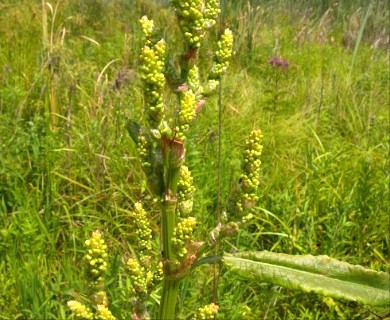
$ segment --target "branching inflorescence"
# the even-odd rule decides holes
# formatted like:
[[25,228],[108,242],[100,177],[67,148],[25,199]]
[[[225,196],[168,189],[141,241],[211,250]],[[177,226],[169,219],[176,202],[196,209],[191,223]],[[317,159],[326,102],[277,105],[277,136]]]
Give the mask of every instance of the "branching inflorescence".
[[[166,62],[166,44],[164,40],[155,40],[154,29],[154,22],[144,15],[140,20],[142,35],[142,44],[139,70],[143,88],[146,119],[144,126],[140,126],[135,121],[130,121],[128,127],[130,134],[137,146],[141,166],[147,178],[149,189],[161,207],[160,221],[161,226],[160,245],[161,257],[154,255],[156,251],[152,244],[152,232],[150,218],[140,202],[135,203],[133,212],[126,211],[130,219],[137,245],[137,252],[133,252],[124,260],[132,288],[133,319],[148,319],[150,316],[146,307],[148,297],[162,279],[163,281],[158,319],[175,319],[175,308],[180,282],[189,272],[194,263],[198,260],[204,242],[193,240],[197,221],[193,214],[193,200],[195,189],[189,168],[185,165],[185,145],[191,125],[211,95],[217,91],[222,77],[228,69],[233,49],[233,32],[227,28],[216,43],[216,50],[209,70],[200,72],[199,67],[199,49],[208,30],[215,26],[220,12],[220,0],[179,0],[171,2],[176,14],[183,37],[184,48],[177,65]],[[100,232],[96,230],[86,242],[87,248],[86,260],[91,281],[91,288],[94,305],[88,306],[76,301],[69,301],[68,305],[75,316],[84,319],[115,319],[108,309],[108,299],[104,289],[104,273],[107,267],[107,259],[106,246]],[[257,199],[256,192],[258,183],[261,131],[253,131],[247,142],[244,171],[241,177],[240,190],[240,200],[235,203],[236,209],[247,216]],[[214,302],[199,309],[194,319],[214,319],[218,311],[218,306]],[[164,95],[167,88],[166,83],[177,97],[177,104],[166,103]],[[224,229],[228,234],[237,230],[237,223],[233,222],[225,225]]]
[[[193,264],[198,258],[199,249],[203,243],[194,241],[193,234],[196,224],[196,218],[192,215],[194,188],[190,170],[184,165],[186,136],[192,123],[206,102],[207,98],[217,90],[222,76],[226,71],[232,54],[233,36],[229,29],[225,30],[217,44],[214,61],[204,82],[200,78],[198,55],[201,44],[209,29],[215,25],[220,11],[220,1],[187,0],[170,1],[174,7],[184,42],[184,51],[179,60],[179,70],[168,71],[178,76],[170,87],[177,96],[178,106],[165,106],[163,95],[165,80],[163,73],[173,66],[165,67],[165,43],[162,39],[153,43],[153,21],[144,16],[140,21],[143,34],[143,45],[140,57],[141,64],[140,69],[144,90],[147,125],[141,129],[136,141],[142,166],[147,176],[151,190],[161,203],[161,244],[164,278],[162,295],[159,318],[173,318],[179,281],[187,274]],[[129,260],[132,266],[140,275],[142,267],[136,260]],[[137,277],[141,289],[146,285]]]
[[240,177],[240,181],[239,186],[240,192],[239,196],[240,198],[236,204],[239,212],[243,221],[251,220],[253,209],[258,199],[257,190],[260,182],[259,179],[261,162],[260,158],[262,151],[262,147],[261,143],[263,136],[261,130],[258,129],[251,132],[246,141],[246,148],[244,152],[244,161],[243,172]]
[[87,266],[87,273],[89,278],[90,298],[91,302],[89,306],[75,300],[68,301],[68,307],[76,318],[81,319],[112,320],[116,319],[112,314],[108,308],[108,300],[107,295],[104,289],[104,277],[107,267],[108,254],[107,253],[107,247],[100,231],[96,229],[91,235],[89,239],[84,242],[87,248],[85,259]]

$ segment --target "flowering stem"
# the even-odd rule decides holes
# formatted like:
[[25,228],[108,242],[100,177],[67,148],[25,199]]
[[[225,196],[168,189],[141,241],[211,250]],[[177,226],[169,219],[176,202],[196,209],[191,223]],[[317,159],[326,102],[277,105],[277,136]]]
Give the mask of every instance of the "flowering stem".
[[172,243],[172,238],[174,233],[174,229],[176,225],[176,200],[167,198],[167,195],[162,206],[161,228],[162,246],[162,256],[164,267],[164,279],[171,274],[172,268],[171,264],[173,260]]
[[174,315],[180,279],[175,276],[175,255],[172,248],[172,240],[177,220],[176,208],[177,204],[177,187],[179,179],[181,166],[185,155],[183,142],[175,139],[171,140],[163,136],[162,151],[166,175],[165,187],[161,213],[162,256],[164,273],[163,286],[163,290],[160,304],[159,319],[174,319]]
[[174,269],[172,265],[173,258],[172,243],[172,239],[176,222],[176,200],[165,198],[162,208],[162,218],[161,222],[162,234],[162,252],[164,267],[163,289],[161,297],[159,315],[158,319],[175,319],[175,310],[179,286],[180,278],[173,278]]
[[175,319],[175,310],[177,299],[180,281],[180,279],[170,279],[165,277],[163,281],[163,290],[161,298],[160,306],[159,315],[158,319]]

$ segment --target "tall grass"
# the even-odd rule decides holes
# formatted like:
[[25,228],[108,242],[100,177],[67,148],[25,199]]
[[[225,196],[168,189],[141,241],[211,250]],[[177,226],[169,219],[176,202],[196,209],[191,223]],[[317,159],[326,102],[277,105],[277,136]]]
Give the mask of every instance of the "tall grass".
[[[152,216],[156,213],[156,205],[151,198],[136,158],[134,146],[125,129],[127,119],[143,119],[142,96],[136,72],[139,46],[137,20],[146,12],[157,18],[158,25],[170,25],[172,16],[164,1],[72,1],[46,2],[46,16],[41,1],[21,1],[0,3],[0,192],[0,319],[69,319],[66,302],[71,297],[78,297],[87,288],[82,273],[83,242],[91,230],[102,229],[108,237],[111,259],[107,282],[112,311],[120,320],[131,317],[127,302],[130,286],[121,263],[121,257],[136,249],[136,243],[124,211],[141,198]],[[247,132],[254,127],[262,128],[264,135],[263,173],[258,212],[252,225],[221,245],[228,250],[251,248],[293,253],[324,254],[379,270],[388,270],[389,184],[388,166],[389,98],[388,4],[384,1],[373,1],[370,7],[363,1],[314,1],[222,1],[224,21],[236,32],[236,53],[231,72],[223,82],[222,199],[226,199],[231,185],[239,173],[239,155]],[[369,310],[352,304],[299,294],[261,283],[245,282],[243,290],[235,290],[242,280],[223,272],[220,279],[220,319],[375,319]],[[187,156],[198,190],[194,207],[204,228],[199,231],[204,238],[213,227],[213,214],[216,208],[217,172],[217,103],[211,99],[190,133]],[[198,307],[211,299],[211,273],[207,268],[199,268],[202,276],[185,280],[180,298],[181,318],[187,318]],[[47,42],[51,29],[56,40],[49,54],[56,55],[55,77],[50,73]],[[291,64],[284,74],[267,63],[274,56],[282,57]],[[55,95],[57,109],[53,112],[50,96]],[[176,42],[175,34],[168,34],[167,41]],[[57,9],[55,20],[49,6]],[[56,131],[49,129],[54,120]]]

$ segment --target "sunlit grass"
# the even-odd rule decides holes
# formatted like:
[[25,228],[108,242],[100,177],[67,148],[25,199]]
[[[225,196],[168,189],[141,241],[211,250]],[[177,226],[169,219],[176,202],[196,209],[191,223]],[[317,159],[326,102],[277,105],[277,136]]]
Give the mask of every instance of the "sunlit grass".
[[[105,232],[112,256],[107,283],[113,313],[120,319],[129,319],[129,284],[121,264],[122,256],[137,246],[123,211],[141,198],[152,215],[157,209],[149,194],[137,160],[135,147],[125,129],[128,118],[143,122],[142,97],[136,74],[120,89],[113,89],[119,69],[136,70],[139,50],[137,21],[146,11],[157,18],[160,26],[173,18],[167,7],[161,9],[150,1],[116,1],[106,7],[103,1],[88,1],[99,5],[83,6],[77,1],[60,1],[55,22],[50,7],[46,7],[48,32],[53,24],[54,43],[52,48],[60,62],[51,76],[48,70],[48,49],[44,47],[44,38],[41,2],[21,1],[1,4],[0,55],[0,200],[0,319],[68,319],[66,301],[87,289],[82,274],[83,243],[90,231],[100,228]],[[264,2],[249,6],[244,0],[242,5],[225,2],[224,19],[237,34],[235,59],[231,71],[223,80],[222,193],[224,203],[238,175],[241,151],[247,132],[259,126],[264,134],[263,166],[258,214],[251,225],[223,245],[226,250],[242,249],[271,250],[278,252],[324,254],[379,270],[388,270],[388,236],[389,180],[388,172],[389,130],[389,66],[388,39],[383,31],[388,25],[389,10],[382,1],[373,1],[358,50],[355,45],[367,7],[353,1],[340,1],[339,7],[325,8],[317,1],[304,1],[306,9],[292,1]],[[296,294],[270,285],[240,281],[223,271],[220,282],[221,319],[339,319],[342,315],[347,319],[374,318],[366,309],[342,302],[333,303],[313,295]],[[198,236],[206,237],[213,226],[217,189],[217,103],[211,99],[190,132],[187,159],[197,186],[195,209],[202,226]],[[184,282],[179,304],[183,318],[211,299],[211,271],[202,266],[190,280]],[[54,92],[57,102],[56,131],[49,130],[50,96]],[[286,59],[290,65],[286,71],[276,69],[267,63],[274,55]],[[168,41],[175,41],[173,35],[168,35]]]

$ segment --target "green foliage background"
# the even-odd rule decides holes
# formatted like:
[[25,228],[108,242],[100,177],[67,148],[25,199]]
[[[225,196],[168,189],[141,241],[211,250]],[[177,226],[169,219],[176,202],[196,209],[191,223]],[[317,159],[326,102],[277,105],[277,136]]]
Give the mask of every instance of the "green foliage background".
[[[84,241],[92,230],[101,229],[109,246],[111,258],[107,280],[107,289],[113,314],[122,320],[131,317],[129,283],[121,259],[137,248],[130,221],[123,209],[131,209],[135,201],[142,199],[153,221],[157,220],[158,208],[149,195],[136,155],[135,147],[125,128],[128,119],[143,122],[142,94],[137,72],[140,31],[137,20],[144,14],[153,17],[161,35],[166,39],[172,57],[181,42],[173,14],[166,1],[100,0],[64,0],[43,5],[41,1],[4,0],[0,7],[0,319],[70,319],[65,301],[76,298],[81,299],[87,287],[83,273]],[[224,202],[239,175],[242,148],[247,134],[252,128],[260,127],[264,134],[263,165],[260,199],[254,221],[236,236],[221,244],[228,251],[251,249],[298,254],[326,255],[377,270],[388,271],[389,251],[389,174],[388,170],[389,138],[389,4],[385,1],[222,1],[223,26],[230,26],[236,35],[235,54],[230,72],[223,80],[222,193]],[[376,319],[371,310],[354,304],[290,291],[269,285],[243,280],[223,271],[219,283],[220,319]],[[197,189],[195,209],[199,222],[198,239],[205,238],[214,226],[217,188],[217,103],[211,98],[190,132],[187,158]],[[198,306],[211,301],[212,271],[205,266],[196,271],[194,277],[183,282],[179,304],[181,318],[189,318]],[[282,57],[291,64],[285,73],[267,63],[272,56]],[[158,253],[158,227],[155,223],[155,248]],[[54,106],[57,114],[53,119],[49,114]],[[155,295],[149,308],[156,310]],[[202,52],[207,56],[211,41]],[[387,310],[374,310],[379,314],[385,315]]]

